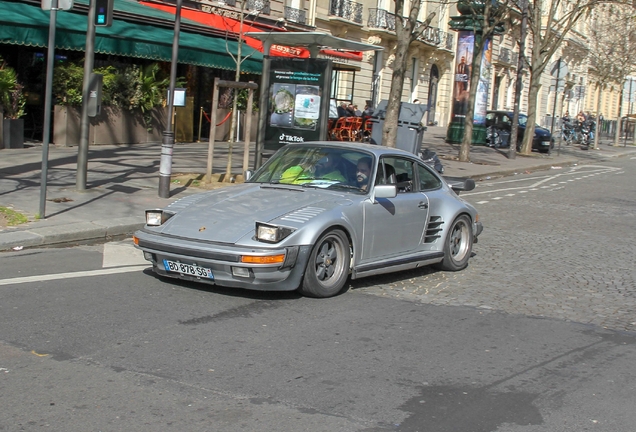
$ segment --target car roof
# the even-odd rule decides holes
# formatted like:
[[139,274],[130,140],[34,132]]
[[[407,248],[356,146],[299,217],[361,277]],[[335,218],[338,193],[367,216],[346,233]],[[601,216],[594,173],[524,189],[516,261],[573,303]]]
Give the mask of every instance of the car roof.
[[325,141],[308,141],[310,142],[288,144],[284,147],[299,147],[308,146],[310,147],[320,145],[318,146],[338,149],[356,151],[362,150],[373,154],[378,157],[386,155],[398,155],[416,157],[415,154],[396,148],[392,148],[380,145],[371,144],[356,142]]
[[[487,113],[494,113],[507,114],[512,116],[514,113],[513,111],[503,110],[487,110]],[[519,114],[522,115],[527,116],[527,114],[525,113],[520,112]]]

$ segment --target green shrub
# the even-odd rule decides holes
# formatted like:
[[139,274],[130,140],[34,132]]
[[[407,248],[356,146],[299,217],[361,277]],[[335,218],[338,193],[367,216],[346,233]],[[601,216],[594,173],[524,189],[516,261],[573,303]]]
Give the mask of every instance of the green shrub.
[[[161,75],[161,71],[157,62],[144,67],[137,65],[129,65],[120,70],[112,66],[103,67],[94,69],[94,73],[103,74],[102,105],[125,109],[130,111],[139,110],[143,113],[145,125],[150,129],[151,119],[151,109],[158,107],[165,106],[167,91],[169,84],[169,78]],[[82,106],[83,64],[69,62],[55,67],[53,83],[53,92],[56,103],[60,105],[71,106]],[[178,85],[183,85],[183,78],[178,79]]]
[[26,97],[23,92],[24,88],[18,81],[18,75],[14,69],[6,65],[0,56],[0,104],[4,110],[4,118],[11,119],[17,119],[25,115],[25,111]]

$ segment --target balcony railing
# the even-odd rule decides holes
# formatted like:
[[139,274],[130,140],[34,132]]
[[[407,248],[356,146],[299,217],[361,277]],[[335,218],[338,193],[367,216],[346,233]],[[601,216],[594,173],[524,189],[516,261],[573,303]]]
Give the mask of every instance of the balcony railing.
[[363,4],[347,0],[331,0],[330,3],[329,15],[334,16],[357,23],[358,24],[362,24]]
[[498,60],[498,61],[507,63],[511,63],[511,52],[510,50],[506,48],[500,47],[499,51]]
[[455,41],[454,40],[454,34],[450,33],[446,33],[446,41],[445,48],[450,51],[452,51],[454,48]]
[[286,6],[284,8],[284,18],[291,22],[302,24],[306,24],[306,11]]
[[247,9],[251,11],[260,11],[261,14],[269,15],[270,13],[270,1],[268,0],[247,0]]
[[[449,50],[452,50],[454,46],[454,35],[442,31],[438,28],[434,27],[427,27],[418,40],[432,45],[442,47]],[[367,26],[370,28],[383,29],[389,31],[395,31],[396,18],[394,14],[382,9],[371,8],[369,11],[369,17]]]
[[390,31],[395,31],[395,15],[383,9],[371,8],[369,10],[369,16],[367,26],[370,28],[382,29]]

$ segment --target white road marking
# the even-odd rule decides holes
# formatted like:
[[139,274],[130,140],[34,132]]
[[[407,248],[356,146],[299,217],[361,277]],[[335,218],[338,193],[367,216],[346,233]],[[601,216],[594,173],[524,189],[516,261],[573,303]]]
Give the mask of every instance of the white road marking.
[[63,273],[13,278],[0,280],[0,286],[39,282],[56,280],[72,278],[89,277],[115,274],[133,272],[140,272],[151,264],[147,264],[142,266],[138,265],[125,267],[100,269],[96,270]]
[[104,244],[103,253],[102,269],[62,273],[23,277],[4,279],[0,279],[0,286],[49,281],[71,278],[89,277],[141,271],[151,265],[150,263],[143,258],[143,252],[136,249],[129,239],[128,241],[114,242]]
[[[514,191],[521,189],[538,190],[537,188],[547,188],[551,186],[543,186],[545,183],[557,181],[567,176],[576,175],[582,176],[582,174],[595,175],[618,171],[619,168],[608,167],[596,165],[583,165],[570,168],[569,172],[560,173],[550,176],[545,175],[532,177],[519,178],[480,185],[475,191],[467,193],[462,193],[463,196],[470,196],[474,195],[500,193]],[[527,183],[529,181],[536,181],[530,185],[516,186],[519,182],[523,182]],[[491,189],[485,190],[481,188],[490,187],[496,186],[500,187],[503,185],[509,186],[496,189]],[[584,177],[576,177],[575,180],[580,180]],[[567,179],[568,182],[575,181],[572,179]],[[556,187],[556,184],[551,185]]]

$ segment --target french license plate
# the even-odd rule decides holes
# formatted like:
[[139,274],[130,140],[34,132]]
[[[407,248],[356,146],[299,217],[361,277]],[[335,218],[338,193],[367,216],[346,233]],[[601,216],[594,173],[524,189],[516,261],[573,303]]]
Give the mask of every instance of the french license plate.
[[206,268],[184,263],[176,262],[165,259],[163,261],[166,272],[167,271],[175,272],[187,275],[198,277],[203,277],[207,278],[214,279],[211,269]]

